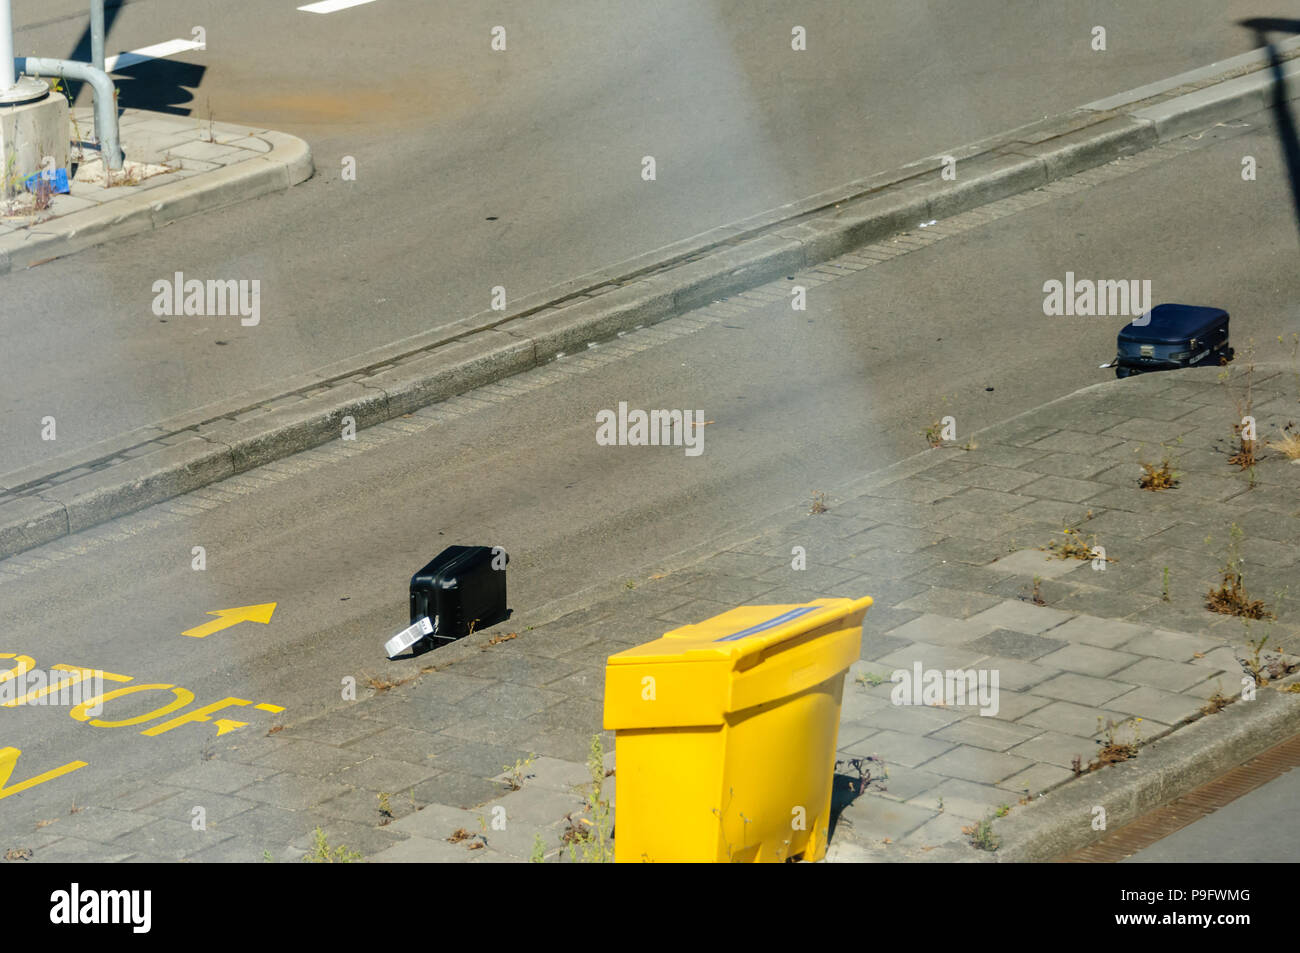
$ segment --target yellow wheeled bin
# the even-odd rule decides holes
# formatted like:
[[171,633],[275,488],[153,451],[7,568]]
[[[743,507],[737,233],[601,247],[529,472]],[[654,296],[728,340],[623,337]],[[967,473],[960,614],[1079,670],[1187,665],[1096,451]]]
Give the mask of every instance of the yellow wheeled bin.
[[619,862],[775,862],[800,857],[808,862],[823,858],[827,844],[832,782],[844,678],[850,665],[860,657],[862,619],[873,599],[827,598],[800,605],[746,606],[666,633],[660,638],[607,658],[603,727],[616,732],[616,801],[615,860]]

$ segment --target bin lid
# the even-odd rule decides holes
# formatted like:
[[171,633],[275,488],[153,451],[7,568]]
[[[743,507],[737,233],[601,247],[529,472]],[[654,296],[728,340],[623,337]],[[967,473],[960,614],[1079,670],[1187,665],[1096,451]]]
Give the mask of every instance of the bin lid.
[[799,605],[741,606],[701,622],[671,630],[659,638],[607,657],[604,727],[618,729],[720,724],[728,713],[781,699],[815,686],[848,667],[859,656],[861,619],[873,601],[869,598],[826,598]]
[[798,637],[855,611],[864,612],[871,604],[870,596],[855,600],[848,598],[828,598],[797,605],[766,605],[738,607],[701,622],[673,629],[658,639],[613,655],[607,659],[607,665],[638,664],[653,661],[716,661],[726,659],[736,662]]

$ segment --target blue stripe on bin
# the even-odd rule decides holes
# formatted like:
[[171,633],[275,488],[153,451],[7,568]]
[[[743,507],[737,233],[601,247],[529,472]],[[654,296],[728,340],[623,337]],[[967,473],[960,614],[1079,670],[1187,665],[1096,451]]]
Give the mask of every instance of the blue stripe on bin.
[[714,640],[716,642],[736,640],[774,628],[807,613],[815,611],[825,607],[819,606],[809,606],[793,609],[774,618],[746,629]]

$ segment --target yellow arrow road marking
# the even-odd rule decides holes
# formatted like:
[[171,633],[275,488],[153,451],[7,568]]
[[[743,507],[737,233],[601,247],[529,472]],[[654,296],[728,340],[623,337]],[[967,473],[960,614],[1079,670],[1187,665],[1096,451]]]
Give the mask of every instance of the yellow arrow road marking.
[[214,620],[181,633],[183,635],[199,639],[246,621],[268,624],[278,603],[269,603],[208,612],[208,615],[217,616]]

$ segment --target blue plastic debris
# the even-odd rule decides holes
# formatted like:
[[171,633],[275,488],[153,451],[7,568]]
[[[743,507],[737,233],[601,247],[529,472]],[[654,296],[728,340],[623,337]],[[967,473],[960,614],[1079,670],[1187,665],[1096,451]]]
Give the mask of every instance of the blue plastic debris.
[[27,177],[23,184],[28,191],[36,192],[38,188],[38,182],[43,180],[48,183],[49,190],[56,194],[70,194],[70,189],[67,169],[61,168],[56,170],[39,172]]

